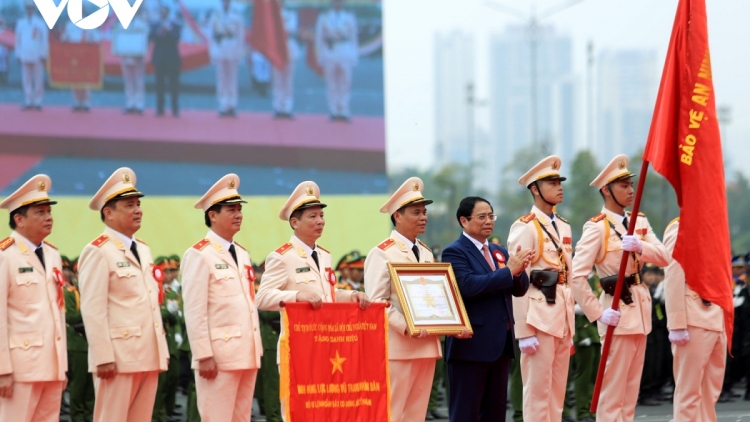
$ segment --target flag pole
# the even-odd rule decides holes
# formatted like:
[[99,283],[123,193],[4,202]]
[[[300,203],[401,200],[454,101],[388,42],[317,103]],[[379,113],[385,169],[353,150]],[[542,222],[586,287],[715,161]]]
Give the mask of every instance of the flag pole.
[[[613,333],[615,327],[608,325],[603,345],[595,386],[592,397],[590,411],[595,414],[597,410],[603,378],[606,366],[607,359],[611,345]],[[627,235],[632,235],[635,229],[638,214],[649,165],[649,161],[643,160],[641,171],[639,175],[638,183],[630,220],[627,230]],[[612,304],[612,309],[617,310],[619,309],[620,298],[626,270],[630,254],[623,252]]]

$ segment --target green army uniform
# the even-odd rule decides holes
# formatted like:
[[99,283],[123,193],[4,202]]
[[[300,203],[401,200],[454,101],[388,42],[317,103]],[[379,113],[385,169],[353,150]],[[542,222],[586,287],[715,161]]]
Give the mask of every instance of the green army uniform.
[[521,354],[518,340],[514,338],[515,358],[511,363],[510,386],[509,397],[513,411],[512,421],[516,422],[523,422],[523,385],[520,364]]
[[68,286],[64,289],[65,311],[68,360],[70,415],[72,421],[75,422],[93,419],[94,400],[95,396],[93,379],[88,370],[88,343],[83,333],[83,321],[80,310],[80,296],[75,286]]
[[[180,367],[180,356],[179,347],[176,338],[176,333],[182,335],[182,330],[181,325],[182,319],[178,313],[173,314],[170,312],[172,319],[165,321],[168,348],[170,355],[170,359],[165,382],[165,408],[167,415],[171,415],[175,413],[177,388],[179,383]],[[165,305],[169,301],[174,301],[178,303],[178,310],[181,299],[178,293],[168,287],[165,287]]]
[[[590,412],[591,402],[601,355],[601,348],[600,339],[596,322],[591,323],[585,315],[575,314],[575,331],[574,340],[576,352],[573,357],[575,370],[574,383],[576,417],[578,421],[595,421],[595,415]],[[589,280],[593,293],[598,296],[601,291],[598,277],[595,276]]]
[[282,422],[279,394],[279,374],[277,362],[277,351],[279,338],[280,324],[280,313],[275,311],[259,311],[259,319],[260,331],[264,352],[261,363],[261,367],[258,372],[258,380],[255,391],[258,392],[259,402],[262,411],[266,418],[266,422]]
[[[436,360],[435,371],[427,410],[428,412],[426,420],[441,419],[446,419],[449,417],[438,410],[440,387],[441,384],[445,385],[446,396],[445,397],[445,402],[449,404],[448,390],[447,386],[446,365],[444,357]],[[445,356],[445,339],[444,335],[441,339],[441,344],[443,356]]]

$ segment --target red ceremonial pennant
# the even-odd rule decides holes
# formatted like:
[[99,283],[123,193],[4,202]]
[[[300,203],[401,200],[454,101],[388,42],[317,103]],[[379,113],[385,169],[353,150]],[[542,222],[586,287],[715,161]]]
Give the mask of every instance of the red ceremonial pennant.
[[64,296],[63,289],[65,282],[63,275],[58,268],[53,268],[53,275],[58,285],[58,292],[57,303],[61,310],[64,306]]
[[284,329],[280,344],[281,367],[280,376],[281,397],[288,407],[284,410],[287,422],[318,421],[389,421],[389,379],[387,341],[387,316],[385,312],[385,303],[374,303],[366,310],[359,309],[358,303],[326,303],[316,311],[307,303],[287,303],[282,313]]

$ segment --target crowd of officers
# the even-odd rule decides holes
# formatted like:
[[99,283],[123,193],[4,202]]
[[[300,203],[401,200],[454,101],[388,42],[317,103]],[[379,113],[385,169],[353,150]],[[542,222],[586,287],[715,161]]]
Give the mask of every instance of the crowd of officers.
[[[440,260],[439,247],[429,248],[415,237],[423,232],[427,222],[422,180],[410,177],[380,210],[390,215],[395,231],[366,256],[352,250],[333,265],[330,253],[317,243],[324,225],[318,185],[304,181],[294,190],[278,215],[295,231],[290,241],[273,251],[261,265],[253,264],[246,249],[233,240],[242,222],[238,175],[224,175],[195,205],[203,214],[209,233],[183,254],[153,258],[146,243],[134,237],[143,216],[134,171],[121,167],[110,176],[89,204],[108,228],[84,248],[80,258],[71,261],[45,240],[52,228],[49,176],[36,175],[0,203],[9,212],[12,235],[0,242],[1,305],[5,320],[0,321],[0,421],[51,421],[67,411],[73,421],[172,421],[181,419],[231,421],[249,420],[254,397],[268,421],[284,420],[285,403],[279,399],[278,342],[281,331],[279,311],[283,302],[306,301],[316,308],[329,301],[351,301],[365,309],[372,301],[390,299],[389,357],[393,421],[446,418],[437,408],[438,397],[451,394],[439,342],[423,331],[413,338],[402,333],[403,318],[384,262]],[[676,218],[667,228],[662,245],[643,215],[637,215],[634,235],[626,235],[633,189],[626,155],[617,155],[593,182],[606,202],[602,212],[587,222],[574,258],[569,224],[553,210],[562,200],[561,160],[554,155],[544,159],[518,180],[531,191],[535,205],[510,228],[508,252],[498,246],[500,238],[484,236],[484,257],[492,275],[508,267],[515,282],[526,282],[523,292],[514,289],[507,333],[514,335],[515,355],[510,371],[510,398],[515,420],[575,420],[584,421],[633,420],[635,403],[648,406],[671,400],[675,401],[675,421],[715,420],[715,402],[736,400],[731,388],[747,375],[750,356],[750,294],[745,280],[750,263],[743,255],[732,258],[736,318],[732,356],[727,355],[721,310],[689,289],[678,263],[670,259],[680,221]],[[597,416],[589,413],[602,336],[608,326],[616,327]],[[613,281],[622,252],[631,254],[619,312],[611,308]],[[473,235],[468,223],[474,217],[477,230],[493,232],[495,215],[462,216],[458,214],[466,239]],[[472,334],[465,330],[448,342],[470,342]],[[188,397],[186,410],[175,402],[178,389]],[[407,353],[436,348],[436,353],[414,357]],[[496,379],[508,386],[508,371]],[[466,298],[467,310],[472,319],[472,298]],[[451,421],[467,420],[451,411]],[[67,388],[69,407],[61,398]],[[743,398],[750,401],[750,382]],[[471,202],[491,204],[480,197]]]

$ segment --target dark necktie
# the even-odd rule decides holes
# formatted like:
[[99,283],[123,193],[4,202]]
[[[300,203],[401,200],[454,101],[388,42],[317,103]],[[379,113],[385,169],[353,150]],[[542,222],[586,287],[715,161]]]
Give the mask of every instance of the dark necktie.
[[623,224],[626,230],[628,229],[628,224],[629,224],[627,216],[625,216],[623,220]]
[[238,263],[235,246],[234,244],[231,244],[228,250],[233,259],[236,265]]
[[320,269],[318,258],[317,250],[316,252],[314,249],[311,255],[311,256],[315,263],[318,270]]
[[45,270],[46,270],[46,268],[43,250],[41,246],[40,246],[35,249],[35,253],[42,265]]
[[137,250],[137,246],[135,241],[132,241],[131,244],[130,249],[140,266],[141,263],[139,255]]
[[554,228],[556,233],[559,239],[559,231],[557,227],[556,223],[553,219],[551,223],[553,227]]
[[417,260],[418,263],[420,258],[418,247],[415,243],[412,247],[412,251],[414,254]]

